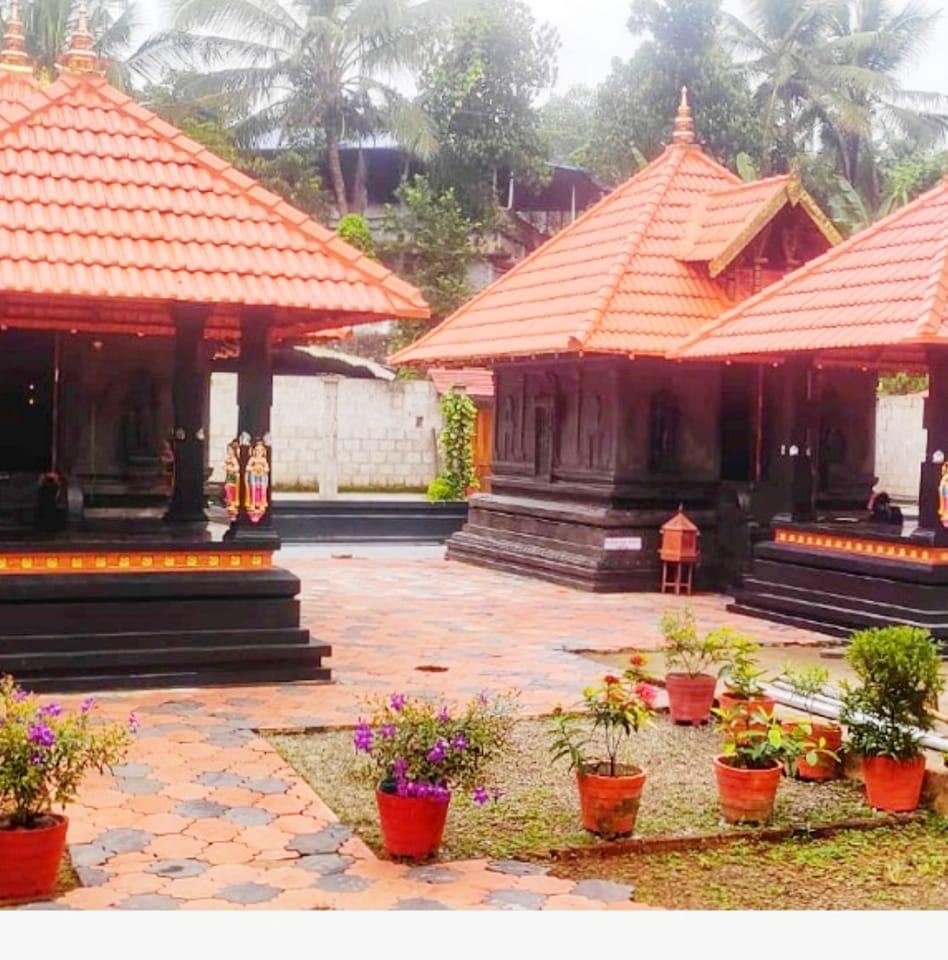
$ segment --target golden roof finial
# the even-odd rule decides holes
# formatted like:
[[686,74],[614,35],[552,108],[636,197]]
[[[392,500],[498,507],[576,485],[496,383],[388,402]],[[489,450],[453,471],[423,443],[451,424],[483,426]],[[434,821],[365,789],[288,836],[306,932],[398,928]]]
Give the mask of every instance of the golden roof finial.
[[33,74],[34,63],[27,53],[22,21],[20,20],[18,0],[11,0],[4,26],[2,49],[0,53],[0,68],[9,71]]
[[683,86],[681,90],[681,97],[674,123],[672,142],[680,144],[690,144],[696,142],[692,111],[689,103],[687,86]]
[[102,72],[99,61],[94,49],[95,43],[94,38],[89,28],[88,13],[87,6],[83,2],[78,9],[76,25],[67,49],[62,55],[59,62],[64,70],[77,73]]

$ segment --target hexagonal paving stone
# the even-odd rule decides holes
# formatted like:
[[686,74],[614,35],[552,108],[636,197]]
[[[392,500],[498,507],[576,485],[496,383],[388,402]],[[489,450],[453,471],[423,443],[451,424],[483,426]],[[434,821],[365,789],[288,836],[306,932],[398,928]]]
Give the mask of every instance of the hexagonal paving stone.
[[274,777],[265,777],[261,778],[246,778],[241,785],[255,792],[266,794],[277,794],[285,792],[289,788],[290,783],[282,779]]
[[30,903],[15,908],[19,910],[62,910],[67,911],[73,909],[67,905],[56,901],[38,901]]
[[116,828],[105,831],[95,842],[115,854],[124,853],[139,852],[155,839],[153,834],[134,828]]
[[226,820],[239,825],[248,827],[266,825],[275,820],[275,815],[263,809],[252,807],[235,807],[227,810],[221,817]]
[[114,766],[111,771],[116,777],[125,778],[146,777],[150,775],[152,771],[148,765],[137,763],[127,763]]
[[351,837],[352,831],[347,827],[341,824],[332,824],[315,833],[298,835],[287,845],[287,849],[292,850],[304,855],[336,853],[341,844]]
[[180,701],[166,701],[158,705],[145,707],[139,711],[140,713],[153,714],[170,714],[187,715],[202,712],[206,709],[205,704],[197,700],[182,700]]
[[549,874],[549,867],[517,860],[498,860],[489,862],[487,869],[489,871],[512,876],[539,876]]
[[254,733],[235,730],[222,730],[224,731],[211,733],[204,737],[205,742],[220,747],[238,747],[242,746],[254,737]]
[[154,862],[147,867],[147,872],[172,879],[187,878],[198,876],[205,872],[208,866],[206,862],[188,858],[181,859],[165,859]]
[[117,909],[130,910],[175,910],[180,908],[182,901],[176,898],[159,894],[140,894],[129,897],[117,904]]
[[343,873],[333,873],[319,878],[314,884],[315,887],[329,892],[352,893],[362,892],[370,886],[369,881],[364,878]]
[[322,875],[329,875],[343,872],[354,862],[352,857],[335,854],[316,854],[301,857],[298,861],[294,861],[294,865],[311,872]]
[[242,777],[234,773],[226,771],[207,771],[195,778],[194,782],[207,786],[220,787],[228,787],[240,785],[244,781]]
[[279,891],[270,885],[253,882],[231,884],[223,889],[216,895],[221,899],[234,903],[245,905],[267,902],[278,895]]
[[411,868],[407,873],[407,878],[411,880],[432,884],[441,884],[450,883],[458,879],[459,875],[457,872],[446,867],[433,865],[431,866],[419,866]]
[[541,908],[546,899],[543,895],[523,890],[499,890],[493,892],[485,902],[490,907],[506,910],[537,910]]
[[196,819],[202,819],[222,816],[229,808],[222,804],[212,801],[200,799],[184,801],[175,806],[172,812],[181,816]]
[[631,900],[634,893],[634,886],[601,880],[590,879],[578,882],[572,890],[572,894],[608,903],[623,902]]
[[117,784],[119,789],[126,793],[134,795],[153,795],[158,793],[165,784],[159,781],[153,779],[142,777],[126,777],[122,778],[118,778]]
[[104,883],[113,876],[112,872],[93,866],[74,866],[76,873],[82,885],[88,887],[98,886]]
[[100,843],[88,843],[86,844],[69,844],[69,855],[75,868],[102,865],[113,853]]
[[398,900],[390,909],[397,910],[450,910],[451,908],[444,904],[434,900],[419,898],[409,898]]

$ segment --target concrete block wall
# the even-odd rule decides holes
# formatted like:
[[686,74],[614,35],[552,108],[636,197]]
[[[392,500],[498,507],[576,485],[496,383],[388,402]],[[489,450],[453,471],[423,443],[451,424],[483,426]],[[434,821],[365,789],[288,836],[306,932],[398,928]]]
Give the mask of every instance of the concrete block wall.
[[913,500],[917,499],[920,465],[925,456],[926,432],[923,426],[924,394],[912,394],[903,396],[881,396],[877,402],[876,439],[876,462],[875,471],[879,479],[876,489],[888,492],[892,497]]
[[[338,385],[337,459],[339,488],[400,489],[425,487],[438,472],[436,441],[441,426],[439,399],[431,381],[389,381],[340,378]],[[314,489],[318,483],[325,430],[324,396],[326,387],[321,377],[277,376],[274,382],[272,421],[275,486]],[[210,456],[213,480],[220,481],[226,445],[236,434],[236,374],[213,373],[211,383],[210,424]]]

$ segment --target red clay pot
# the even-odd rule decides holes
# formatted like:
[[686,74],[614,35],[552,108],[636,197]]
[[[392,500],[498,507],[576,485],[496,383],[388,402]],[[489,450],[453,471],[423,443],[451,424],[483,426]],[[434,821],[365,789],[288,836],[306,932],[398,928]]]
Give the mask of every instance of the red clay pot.
[[601,764],[576,772],[580,799],[582,824],[585,829],[598,835],[610,837],[634,833],[640,801],[646,778],[644,771],[637,767],[619,767],[620,774],[616,776],[605,775],[602,771],[608,769],[608,764]]
[[450,801],[441,801],[429,798],[403,797],[376,789],[376,797],[384,846],[389,856],[420,860],[432,856],[440,847],[445,827],[446,818]]
[[[789,720],[782,723],[783,728],[789,732],[804,724],[810,726],[811,732],[805,739],[818,747],[821,739],[824,741],[823,748],[837,754],[842,744],[842,729],[836,724],[807,720],[798,721]],[[796,758],[794,765],[796,775],[800,780],[820,782],[835,779],[838,773],[838,761],[821,753],[816,764],[809,764],[802,755]]]
[[56,886],[60,865],[65,848],[68,825],[68,817],[49,814],[42,825],[32,829],[22,828],[0,828],[0,900],[22,900],[50,895]]
[[906,812],[915,810],[919,806],[925,773],[925,756],[919,756],[910,760],[896,760],[889,757],[879,756],[877,757],[864,757],[862,763],[868,804],[873,808],[893,812]]
[[694,676],[684,673],[668,673],[665,678],[665,683],[669,701],[670,715],[673,722],[681,724],[703,724],[709,720],[711,707],[713,703],[716,684],[716,678],[705,673]]
[[[771,697],[764,695],[749,699],[735,695],[725,690],[719,697],[719,705],[720,709],[729,711],[738,708],[748,717],[753,717],[763,711],[768,717],[772,717],[775,707],[775,701]],[[750,729],[764,730],[766,726],[755,720],[744,722],[738,717],[733,724],[735,730]]]
[[745,822],[764,823],[771,819],[776,795],[783,769],[781,764],[775,762],[773,768],[760,770],[750,770],[733,767],[727,763],[724,754],[713,759],[722,813],[728,823],[741,823]]

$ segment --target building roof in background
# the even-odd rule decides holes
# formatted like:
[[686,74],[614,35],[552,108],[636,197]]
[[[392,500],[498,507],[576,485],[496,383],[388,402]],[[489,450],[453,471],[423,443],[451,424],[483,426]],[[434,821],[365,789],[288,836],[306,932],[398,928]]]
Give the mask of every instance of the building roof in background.
[[465,392],[474,399],[488,399],[494,396],[493,373],[489,368],[459,367],[457,368],[432,368],[428,369],[428,375],[434,384],[439,396],[447,393],[457,387],[462,387]]
[[723,315],[718,322],[683,345],[676,355],[688,358],[714,358],[783,354],[802,351],[861,350],[889,347],[918,347],[927,343],[948,343],[948,178],[925,194],[810,262]]

